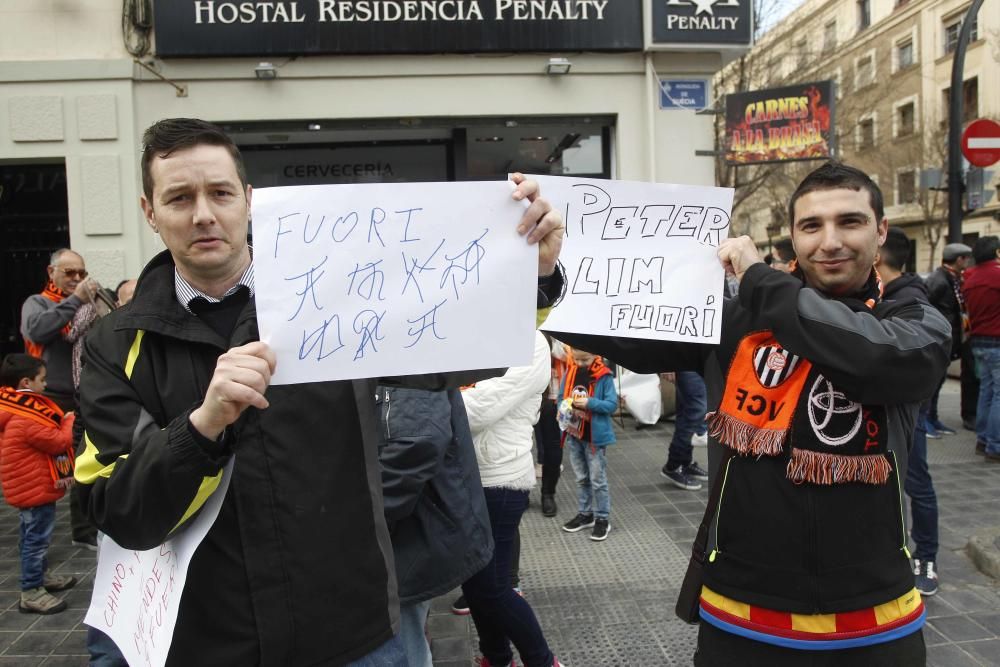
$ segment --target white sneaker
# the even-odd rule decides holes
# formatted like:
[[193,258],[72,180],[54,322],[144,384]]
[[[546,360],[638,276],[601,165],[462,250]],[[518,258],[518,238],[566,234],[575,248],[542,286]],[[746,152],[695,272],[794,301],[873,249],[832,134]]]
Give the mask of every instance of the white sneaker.
[[691,442],[693,446],[707,446],[708,440],[707,433],[699,434],[695,433],[692,437]]

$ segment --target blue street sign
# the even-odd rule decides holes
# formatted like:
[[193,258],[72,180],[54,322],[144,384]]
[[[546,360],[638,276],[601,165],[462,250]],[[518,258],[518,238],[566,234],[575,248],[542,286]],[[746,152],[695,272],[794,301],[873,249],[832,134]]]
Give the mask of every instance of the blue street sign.
[[708,81],[686,79],[682,80],[660,79],[660,109],[679,109],[700,110],[706,107]]

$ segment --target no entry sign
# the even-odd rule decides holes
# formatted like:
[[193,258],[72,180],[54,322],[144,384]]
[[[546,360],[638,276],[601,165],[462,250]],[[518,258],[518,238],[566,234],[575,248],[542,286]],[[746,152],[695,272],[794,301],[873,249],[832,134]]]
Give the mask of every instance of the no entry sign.
[[1000,124],[988,119],[979,119],[970,124],[963,133],[961,144],[962,152],[971,164],[978,167],[986,167],[1000,161]]

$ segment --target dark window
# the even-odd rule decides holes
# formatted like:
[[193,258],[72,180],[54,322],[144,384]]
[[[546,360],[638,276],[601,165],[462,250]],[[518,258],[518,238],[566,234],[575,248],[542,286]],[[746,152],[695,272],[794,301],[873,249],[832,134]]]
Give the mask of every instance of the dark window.
[[915,122],[915,104],[911,102],[897,108],[897,136],[902,137],[913,134]]
[[858,14],[858,19],[859,31],[863,30],[870,26],[871,22],[871,5],[870,0],[857,0]]
[[824,25],[823,51],[828,51],[833,50],[836,46],[837,36],[836,21],[832,21]]
[[[962,120],[963,124],[971,122],[979,117],[978,86],[978,77],[974,77],[963,82],[963,109]],[[946,126],[950,113],[950,87],[943,90],[942,99],[943,105],[942,124]]]
[[915,175],[915,171],[905,171],[897,173],[897,204],[904,204],[916,202]]
[[[959,35],[962,23],[962,19],[957,19],[944,26],[944,54],[951,54],[957,47]],[[970,37],[970,43],[978,40],[978,16],[973,21]]]
[[874,119],[869,118],[859,121],[860,135],[859,149],[866,149],[874,146]]
[[903,69],[911,66],[914,62],[913,43],[911,38],[897,45],[897,54],[898,68]]

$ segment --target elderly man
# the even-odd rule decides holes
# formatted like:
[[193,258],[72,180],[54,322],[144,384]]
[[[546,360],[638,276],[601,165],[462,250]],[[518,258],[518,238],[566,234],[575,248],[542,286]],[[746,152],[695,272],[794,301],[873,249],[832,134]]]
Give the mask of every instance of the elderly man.
[[[88,273],[81,255],[66,247],[53,252],[47,269],[48,280],[42,292],[28,297],[22,307],[20,331],[25,341],[26,352],[45,361],[48,373],[46,394],[65,411],[75,410],[76,406],[73,376],[73,342],[69,338],[72,321],[81,306],[91,302],[100,286]],[[79,490],[74,487],[70,493],[72,544],[96,551],[96,531],[83,510]]]
[[741,280],[738,299],[725,301],[720,344],[712,345],[552,333],[572,345],[607,356],[638,372],[700,370],[708,390],[709,464],[721,498],[711,516],[698,610],[701,620],[695,662],[697,666],[839,664],[864,665],[924,665],[924,604],[915,588],[902,512],[902,484],[917,405],[931,393],[947,362],[950,337],[949,325],[932,306],[911,301],[881,301],[882,284],[872,265],[888,231],[880,189],[865,173],[843,164],[830,163],[808,174],[791,197],[788,212],[798,267],[789,275],[766,267],[749,236],[723,240],[717,252],[722,265]]
[[[259,337],[254,296],[254,269],[247,237],[252,192],[237,145],[220,128],[196,119],[167,119],[150,126],[143,139],[141,204],[148,224],[168,248],[144,268],[132,302],[103,319],[87,340],[81,393],[87,448],[77,461],[76,480],[87,493],[89,510],[102,531],[126,548],[151,549],[183,526],[218,486],[223,466],[238,452],[219,515],[192,558],[167,665],[406,665],[399,637],[399,608],[390,541],[383,513],[374,410],[375,379],[269,386],[276,355]],[[564,281],[555,268],[563,232],[561,217],[538,193],[536,183],[515,176],[514,200],[530,200],[517,229],[539,248],[539,307],[557,299]],[[433,389],[466,384],[475,374],[411,377],[405,382]]]

